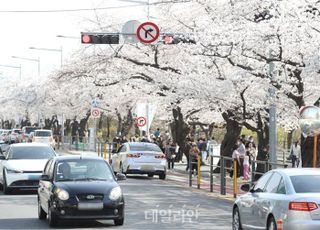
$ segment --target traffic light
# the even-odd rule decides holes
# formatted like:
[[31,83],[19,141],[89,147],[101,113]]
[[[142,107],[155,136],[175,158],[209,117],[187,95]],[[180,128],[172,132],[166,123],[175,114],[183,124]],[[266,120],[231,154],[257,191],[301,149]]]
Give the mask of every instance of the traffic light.
[[187,43],[196,44],[196,41],[194,39],[187,35],[183,34],[165,34],[162,36],[162,40],[163,44],[171,45],[172,44]]
[[119,44],[119,34],[117,33],[81,33],[81,43],[86,44]]

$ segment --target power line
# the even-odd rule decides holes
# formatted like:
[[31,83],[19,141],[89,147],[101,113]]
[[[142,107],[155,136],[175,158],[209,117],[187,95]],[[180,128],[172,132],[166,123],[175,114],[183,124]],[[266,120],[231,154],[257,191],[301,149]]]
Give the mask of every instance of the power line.
[[[0,13],[54,13],[73,12],[91,11],[104,10],[108,10],[125,8],[138,7],[140,7],[147,4],[142,2],[141,4],[137,4],[122,6],[101,7],[96,8],[92,8],[72,9],[66,9],[46,10],[0,10]],[[172,4],[189,2],[188,0],[180,1],[182,2],[176,1],[172,1],[168,0],[170,1],[164,1],[152,3],[148,4],[151,5],[156,5],[172,3]]]

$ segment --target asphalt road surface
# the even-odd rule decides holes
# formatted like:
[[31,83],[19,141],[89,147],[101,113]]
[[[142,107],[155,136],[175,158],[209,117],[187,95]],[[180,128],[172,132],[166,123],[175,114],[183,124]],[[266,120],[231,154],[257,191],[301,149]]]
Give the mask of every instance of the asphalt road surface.
[[[182,186],[176,185],[175,181],[169,180],[161,181],[157,177],[151,178],[144,176],[129,177],[125,180],[120,183],[124,193],[126,205],[125,210],[125,222],[123,226],[115,227],[112,221],[66,221],[61,223],[57,229],[161,229],[210,229],[214,230],[225,229],[231,229],[231,214],[232,204],[231,202],[208,196],[206,193],[187,188]],[[0,191],[0,229],[50,229],[46,220],[38,220],[37,213],[36,192],[16,192],[11,195],[5,195]]]

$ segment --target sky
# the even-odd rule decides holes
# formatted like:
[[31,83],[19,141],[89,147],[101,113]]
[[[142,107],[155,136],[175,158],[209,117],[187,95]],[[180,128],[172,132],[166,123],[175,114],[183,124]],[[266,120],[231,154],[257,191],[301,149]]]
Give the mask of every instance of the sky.
[[[137,2],[147,2],[147,0],[58,0],[51,1],[45,0],[10,0],[1,3],[0,12],[0,26],[1,30],[0,43],[0,85],[4,83],[7,79],[14,80],[19,80],[20,76],[20,65],[21,67],[21,77],[23,81],[35,81],[38,77],[44,78],[50,74],[51,72],[60,68],[61,58],[61,49],[63,55],[62,62],[66,63],[74,51],[78,50],[82,45],[80,42],[80,32],[91,31],[95,26],[96,16],[101,16],[106,17],[114,24],[118,31],[106,31],[109,32],[119,32],[125,22],[132,20],[147,21],[147,5],[138,6]],[[86,9],[92,9],[95,8],[110,8],[108,9],[100,10],[57,12],[11,12],[14,11],[48,11],[63,10]],[[55,49],[58,51],[47,51],[30,49],[30,47],[50,49]],[[40,76],[38,76],[38,65],[40,62]],[[20,59],[22,58],[34,59],[34,61]],[[70,38],[56,37],[62,35]],[[14,67],[4,67],[4,65],[9,66]],[[19,58],[11,58],[15,56]]]

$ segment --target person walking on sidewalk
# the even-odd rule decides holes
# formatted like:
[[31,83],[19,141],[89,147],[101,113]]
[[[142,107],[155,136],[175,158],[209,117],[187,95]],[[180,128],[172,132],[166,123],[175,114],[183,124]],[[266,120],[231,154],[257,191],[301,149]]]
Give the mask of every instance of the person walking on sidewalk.
[[[230,177],[232,178],[234,174],[235,173],[236,173],[237,177],[240,177],[241,173],[240,175],[240,157],[239,159],[240,153],[238,151],[238,146],[236,143],[233,147],[232,152],[232,158],[233,160],[232,165],[232,169],[230,173]],[[234,172],[234,167],[233,169],[234,162],[233,164],[234,160],[236,160],[237,165],[237,169],[236,172]]]
[[174,163],[175,157],[174,152],[175,154],[175,148],[173,148],[173,146],[168,142],[167,141],[165,148],[165,153],[168,165],[168,168],[169,170],[174,168]]
[[191,146],[191,148],[189,154],[190,159],[191,163],[191,167],[190,169],[192,174],[194,173],[194,169],[196,169],[197,174],[198,169],[197,165],[198,157],[200,157],[200,151],[197,146],[197,144],[193,142]]
[[249,152],[246,152],[246,155],[244,156],[243,165],[243,176],[244,180],[249,180],[249,169],[250,165],[249,160]]
[[299,167],[299,166],[301,159],[301,148],[298,141],[295,141],[294,144],[292,144],[290,152],[292,164],[292,168]]

